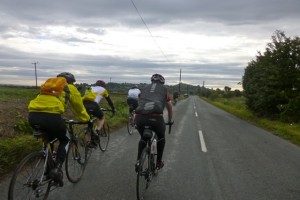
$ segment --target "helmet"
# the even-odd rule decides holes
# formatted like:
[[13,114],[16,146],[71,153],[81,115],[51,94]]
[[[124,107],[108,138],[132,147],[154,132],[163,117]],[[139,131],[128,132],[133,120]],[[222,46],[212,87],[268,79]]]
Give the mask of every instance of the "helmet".
[[137,87],[139,86],[135,85],[130,89],[134,89],[139,88]]
[[57,77],[62,77],[66,78],[67,82],[67,83],[71,84],[75,82],[76,82],[74,75],[70,73],[66,72],[61,72],[63,73],[58,74]]
[[159,74],[153,74],[151,78],[151,82],[161,82],[159,83],[164,84],[165,82],[165,80],[163,76]]
[[99,80],[97,81],[96,81],[95,85],[97,86],[101,86],[105,88],[106,88],[106,84],[103,80]]

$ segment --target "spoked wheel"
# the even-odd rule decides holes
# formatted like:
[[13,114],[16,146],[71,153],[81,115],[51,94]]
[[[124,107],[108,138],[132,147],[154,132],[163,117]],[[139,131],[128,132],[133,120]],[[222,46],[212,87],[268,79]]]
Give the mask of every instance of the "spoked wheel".
[[135,124],[134,121],[132,113],[131,115],[130,113],[128,117],[127,126],[128,134],[131,135],[132,135],[135,128]]
[[52,180],[46,180],[46,176],[43,176],[44,171],[45,159],[43,152],[34,152],[25,157],[19,164],[13,174],[9,187],[8,198],[10,200],[20,200],[39,199],[44,200],[48,197],[50,190]]
[[70,182],[74,183],[78,182],[81,178],[83,174],[85,166],[87,160],[86,147],[85,143],[81,137],[77,137],[75,140],[71,140],[69,146],[69,147],[66,158],[65,165],[66,173],[67,177]]
[[83,146],[84,144],[85,152],[85,164],[87,164],[88,160],[90,157],[92,153],[92,149],[90,148],[88,148],[88,141],[87,137],[90,137],[91,135],[91,130],[88,128],[84,128],[80,130],[76,135],[76,136],[78,139],[78,141],[80,137],[80,142],[81,142]]
[[150,169],[149,165],[149,161],[147,151],[149,151],[147,147],[142,151],[141,156],[139,162],[139,166],[137,174],[136,191],[137,198],[138,200],[142,200],[147,189],[151,181],[151,174],[149,170]]
[[105,122],[101,130],[100,129],[100,133],[97,133],[99,137],[99,146],[100,150],[104,152],[105,150],[106,152],[109,142],[110,132],[109,125]]
[[153,176],[156,176],[158,174],[158,170],[156,164],[157,156],[156,152],[155,154],[151,154],[150,157],[150,163],[151,169]]

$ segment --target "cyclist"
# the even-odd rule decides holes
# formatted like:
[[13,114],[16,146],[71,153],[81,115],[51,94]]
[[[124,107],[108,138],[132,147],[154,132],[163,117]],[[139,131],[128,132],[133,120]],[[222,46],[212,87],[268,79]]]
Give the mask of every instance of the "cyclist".
[[136,171],[138,170],[139,162],[139,158],[141,154],[142,149],[145,147],[146,143],[142,136],[144,130],[144,126],[151,126],[153,131],[157,134],[158,139],[157,140],[157,168],[159,169],[164,166],[162,159],[165,143],[165,122],[163,116],[163,111],[166,106],[168,113],[168,122],[171,123],[173,112],[172,107],[171,98],[165,86],[164,87],[165,80],[163,76],[159,74],[153,74],[151,78],[151,84],[148,85],[141,89],[141,92],[139,100],[139,104],[136,110],[136,121],[137,129],[141,137],[138,147],[138,151],[137,162],[135,166]]
[[[60,96],[55,96],[44,94],[41,90],[41,92],[35,99],[31,100],[28,106],[29,112],[28,120],[30,125],[34,128],[36,124],[37,125],[48,134],[50,140],[58,137],[59,145],[57,151],[57,168],[60,169],[65,159],[66,155],[66,147],[70,139],[66,136],[67,128],[65,122],[61,115],[64,113],[69,101],[76,115],[80,120],[84,121],[88,121],[90,117],[86,111],[85,107],[83,105],[80,93],[77,89],[73,84],[75,82],[75,78],[73,74],[66,72],[64,72],[57,75],[57,77],[65,77],[67,85],[64,90]],[[60,186],[63,186],[62,176],[58,174],[55,174],[58,171],[54,172],[54,178],[58,182]],[[50,172],[46,172],[45,176],[48,176]],[[52,170],[50,173],[53,174]]]
[[[96,132],[99,132],[103,126],[104,122],[104,114],[101,109],[100,110],[99,104],[104,97],[107,101],[112,110],[113,114],[115,113],[115,110],[113,102],[112,102],[107,89],[106,88],[106,83],[102,80],[97,80],[94,86],[92,86],[86,90],[84,96],[82,97],[84,106],[89,113],[90,114],[92,114],[99,119],[97,125],[95,129]],[[90,144],[90,148],[97,145],[93,140],[95,137],[92,136],[92,140]]]
[[175,105],[177,103],[179,96],[178,92],[174,92],[173,95],[173,102],[174,100],[173,104]]
[[129,113],[131,113],[137,108],[138,104],[138,99],[141,92],[137,85],[135,85],[130,89],[128,90],[127,103],[129,106]]

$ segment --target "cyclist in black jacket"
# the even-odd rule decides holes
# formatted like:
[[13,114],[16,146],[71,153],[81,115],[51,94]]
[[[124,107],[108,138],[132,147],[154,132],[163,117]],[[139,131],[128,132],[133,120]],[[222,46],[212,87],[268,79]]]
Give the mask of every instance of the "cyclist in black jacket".
[[[173,113],[171,99],[170,95],[169,95],[166,87],[164,86],[165,80],[163,76],[159,74],[154,74],[151,78],[152,83],[148,85],[141,89],[141,92],[139,100],[139,104],[136,110],[136,121],[137,129],[141,136],[138,147],[138,155],[137,160],[140,157],[142,149],[145,147],[146,143],[143,139],[142,136],[144,130],[144,126],[151,126],[153,131],[156,133],[158,138],[157,143],[157,168],[159,169],[164,166],[162,159],[165,143],[165,122],[163,116],[163,111],[166,106],[168,113],[168,122],[171,122]],[[136,171],[139,165],[139,161],[137,161],[136,166]]]

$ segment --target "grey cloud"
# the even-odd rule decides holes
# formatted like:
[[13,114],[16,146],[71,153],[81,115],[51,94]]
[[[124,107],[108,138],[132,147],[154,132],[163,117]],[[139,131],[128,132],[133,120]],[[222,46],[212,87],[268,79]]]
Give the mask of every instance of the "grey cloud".
[[[21,38],[54,41],[58,43],[71,46],[93,43],[95,41],[69,33],[53,34],[46,28],[52,25],[56,26],[73,27],[81,34],[92,34],[96,36],[105,36],[109,33],[109,29],[116,27],[139,28],[143,34],[151,39],[144,25],[130,1],[110,0],[22,0],[1,0],[0,9],[0,16],[2,20],[0,27],[1,48],[0,53],[0,78],[3,84],[8,77],[15,76],[28,80],[32,78],[33,62],[38,61],[38,74],[41,81],[44,77],[54,76],[62,70],[75,73],[78,81],[93,81],[101,78],[118,82],[148,82],[149,76],[153,73],[162,73],[173,83],[178,82],[179,70],[182,69],[183,79],[197,85],[203,81],[212,85],[234,83],[239,81],[242,76],[246,62],[253,55],[243,54],[239,55],[240,51],[252,48],[258,51],[264,41],[268,41],[275,29],[289,30],[288,34],[299,34],[300,0],[228,0],[224,1],[216,0],[133,0],[152,33],[156,39],[167,40],[159,35],[155,30],[166,30],[184,33],[188,39],[190,33],[195,33],[201,35],[225,37],[236,36],[239,41],[238,45],[228,48],[224,46],[218,48],[212,52],[205,52],[205,50],[197,50],[197,46],[189,47],[185,50],[199,55],[199,59],[182,62],[176,60],[178,56],[172,52],[164,52],[167,58],[155,58],[145,55],[144,59],[138,58],[130,58],[118,53],[127,50],[126,46],[108,41],[103,41],[98,38],[102,45],[121,49],[115,50],[115,55],[108,56],[100,55],[70,55],[66,52],[61,54],[51,52],[43,53],[25,52],[5,46],[16,38]],[[233,60],[226,60],[215,62],[211,61],[213,57],[221,57],[236,54]],[[136,52],[142,52],[144,44],[141,44],[141,50]],[[247,46],[241,50],[241,45]]]

